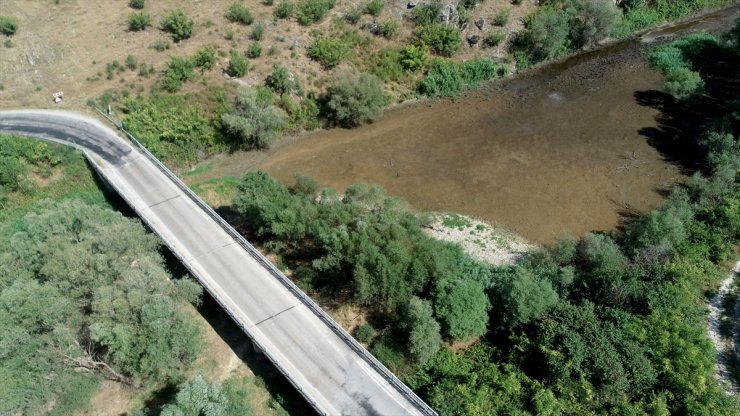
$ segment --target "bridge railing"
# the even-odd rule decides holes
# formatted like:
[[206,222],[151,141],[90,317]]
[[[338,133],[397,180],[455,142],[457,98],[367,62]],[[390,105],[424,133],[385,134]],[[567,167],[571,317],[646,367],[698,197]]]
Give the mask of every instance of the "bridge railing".
[[[245,249],[250,255],[277,279],[336,334],[356,353],[361,357],[391,385],[412,403],[424,414],[431,416],[437,416],[436,412],[422,400],[407,386],[370,353],[319,306],[268,260],[232,226],[226,221],[196,194],[142,144],[138,139],[125,129],[122,123],[114,120],[97,108],[95,109],[126,135],[141,151],[154,164],[204,211],[213,219]],[[295,386],[301,391],[300,386]],[[284,370],[279,370],[285,374]]]

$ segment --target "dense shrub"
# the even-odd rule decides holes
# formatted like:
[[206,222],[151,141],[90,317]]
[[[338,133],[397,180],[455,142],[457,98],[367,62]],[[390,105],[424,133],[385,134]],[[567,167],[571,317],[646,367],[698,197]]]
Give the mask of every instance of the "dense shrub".
[[227,73],[232,76],[236,77],[240,77],[245,76],[249,69],[249,63],[246,58],[237,52],[232,51],[230,55],[230,60],[227,69]]
[[190,38],[192,36],[194,23],[181,9],[176,9],[169,12],[162,20],[161,25],[161,29],[171,34],[174,41],[178,42],[182,40]]
[[271,73],[266,79],[265,84],[274,91],[279,94],[292,92],[297,86],[295,77],[286,67],[275,64]]
[[399,29],[399,22],[392,20],[389,20],[378,23],[378,34],[387,39],[392,39],[396,37],[398,33]]
[[573,47],[578,48],[593,45],[610,34],[615,25],[621,17],[621,13],[619,9],[613,2],[598,0],[566,0],[566,9],[571,18],[571,38],[573,43]]
[[401,50],[394,48],[383,48],[371,57],[369,68],[370,66],[370,72],[377,76],[384,81],[400,81],[404,75],[405,70],[401,62],[402,59]]
[[400,64],[405,70],[414,72],[423,68],[426,64],[428,60],[428,52],[425,46],[406,45],[401,51]]
[[412,17],[417,26],[425,26],[434,24],[439,22],[439,17],[442,10],[442,3],[438,0],[432,0],[431,2],[419,4],[412,10]]
[[216,52],[215,48],[211,45],[205,45],[197,50],[190,60],[193,66],[197,68],[201,68],[203,70],[208,70],[212,69],[215,63],[215,58]]
[[137,12],[129,14],[128,19],[128,27],[130,31],[140,31],[144,30],[151,25],[151,17],[148,13],[144,12]]
[[253,18],[249,9],[245,6],[237,2],[230,5],[226,13],[226,17],[229,21],[234,22],[240,23],[245,25],[249,25],[253,22]]
[[330,69],[335,67],[349,56],[350,50],[348,45],[343,40],[336,38],[317,37],[309,47],[307,52],[309,57],[314,60],[320,62],[325,69]]
[[7,16],[0,16],[0,33],[7,36],[11,36],[15,34],[18,28],[17,20],[15,18]]
[[129,6],[132,8],[137,9],[143,9],[145,6],[145,0],[130,0],[129,2]]
[[405,307],[402,313],[401,323],[402,327],[408,334],[408,348],[409,352],[418,363],[423,364],[433,357],[440,349],[442,339],[440,333],[440,326],[434,317],[431,302],[423,300],[415,296],[413,296]]
[[283,111],[272,104],[272,94],[262,86],[254,88],[241,88],[237,95],[234,112],[221,116],[222,123],[227,133],[238,146],[246,149],[265,148],[269,146],[277,133],[285,127],[285,115]]
[[541,61],[557,57],[567,52],[570,46],[570,20],[565,12],[547,6],[538,10],[535,14],[528,17],[525,22],[526,29],[518,33],[514,40],[514,54],[520,67],[526,67]]
[[442,24],[433,24],[418,27],[414,33],[417,45],[427,45],[435,52],[440,55],[449,57],[455,54],[461,46],[462,42],[459,30],[455,28]]
[[497,30],[491,32],[484,37],[483,41],[484,45],[488,47],[494,47],[498,45],[506,38],[506,34],[503,31]]
[[287,0],[282,0],[274,9],[273,13],[276,18],[283,19],[290,17],[293,13],[294,9],[294,5],[291,1]]
[[171,57],[168,62],[161,81],[161,85],[164,90],[168,92],[176,92],[180,90],[184,82],[191,80],[195,77],[193,62],[189,59],[181,57]]
[[335,123],[343,126],[352,127],[371,121],[379,116],[388,100],[384,94],[382,81],[374,75],[358,72],[354,70],[340,72],[335,76],[327,90],[324,99],[328,118]]
[[303,25],[308,25],[320,21],[335,4],[335,0],[300,0],[297,6],[296,12],[296,18],[299,23]]
[[718,49],[718,40],[709,34],[695,34],[665,45],[659,46],[652,50],[648,57],[651,66],[665,74],[664,90],[678,99],[685,99],[703,91],[704,82],[700,74],[695,70],[697,65],[691,64],[700,51]]
[[491,79],[496,76],[496,66],[491,60],[483,58],[459,63],[452,61],[438,59],[433,61],[426,76],[419,83],[418,89],[421,94],[431,97],[455,97],[465,90],[477,87],[484,81]]

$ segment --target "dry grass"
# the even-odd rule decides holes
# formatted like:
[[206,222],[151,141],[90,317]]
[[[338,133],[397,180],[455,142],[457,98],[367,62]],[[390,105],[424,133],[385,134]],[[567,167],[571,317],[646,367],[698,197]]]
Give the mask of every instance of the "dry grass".
[[[65,91],[65,100],[59,107],[83,108],[87,100],[110,90],[135,92],[149,90],[159,76],[139,77],[137,71],[128,71],[116,75],[113,80],[106,80],[105,65],[117,59],[122,65],[127,55],[133,55],[138,61],[153,65],[160,72],[171,55],[188,56],[205,43],[214,45],[225,55],[232,48],[243,52],[251,42],[249,36],[253,26],[244,26],[227,21],[223,14],[232,0],[148,1],[144,10],[152,16],[152,26],[141,32],[129,32],[127,26],[127,16],[133,12],[127,1],[91,0],[60,0],[58,4],[50,1],[2,0],[3,13],[18,19],[19,29],[11,39],[13,47],[0,47],[0,108],[21,107],[52,107],[51,94],[59,90]],[[341,0],[322,22],[308,27],[301,26],[293,19],[277,20],[272,17],[273,7],[256,0],[243,1],[251,10],[256,22],[265,22],[265,31],[261,42],[263,55],[250,61],[253,68],[242,80],[246,85],[262,84],[274,64],[284,65],[296,74],[306,89],[321,89],[329,73],[306,57],[306,50],[316,34],[337,33],[345,12],[365,3],[360,1]],[[370,35],[362,26],[373,19],[365,14],[355,26],[345,26],[373,39],[367,51],[356,59],[355,64],[362,65],[364,58],[383,47],[407,43],[413,31],[405,1],[388,2],[378,21],[396,20],[402,23],[399,36],[392,41]],[[492,18],[502,9],[511,9],[509,23],[503,30],[510,32],[521,27],[521,17],[535,6],[531,0],[515,7],[506,0],[487,0],[471,12],[470,24],[463,32],[463,39],[472,34],[483,35],[472,22],[480,18],[485,20],[485,31],[494,30]],[[168,35],[157,28],[162,17],[174,7],[181,7],[195,22],[194,36],[179,43],[173,43]],[[228,57],[219,56],[216,68],[206,73],[200,81],[186,84],[186,91],[199,91],[210,85],[220,85],[226,82],[222,72],[228,61]],[[478,45],[470,48],[465,41],[456,58],[467,59],[480,56],[503,57],[503,45],[490,49]],[[157,41],[169,41],[170,49],[159,53],[150,46]],[[269,57],[267,51],[272,45],[277,52]],[[234,32],[233,40],[226,40],[226,32]]]

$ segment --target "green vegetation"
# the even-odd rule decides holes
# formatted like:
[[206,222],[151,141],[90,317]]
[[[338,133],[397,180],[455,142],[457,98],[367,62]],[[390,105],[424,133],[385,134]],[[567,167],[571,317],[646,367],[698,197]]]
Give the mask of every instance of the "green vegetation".
[[273,12],[274,16],[280,19],[285,19],[290,17],[293,13],[294,9],[294,5],[291,1],[287,0],[283,0],[274,8]]
[[11,36],[15,34],[18,28],[17,20],[15,18],[7,16],[0,16],[0,33],[7,36]]
[[194,67],[199,68],[203,71],[212,69],[215,64],[215,60],[216,50],[212,45],[205,45],[198,49],[191,58],[190,61]]
[[262,48],[259,42],[255,41],[251,43],[247,49],[246,53],[245,53],[248,58],[253,59],[260,57],[262,53]]
[[137,9],[143,9],[145,6],[145,0],[130,0],[129,2],[129,6],[132,8]]
[[418,91],[422,94],[431,97],[455,97],[467,90],[478,87],[482,82],[494,78],[497,73],[497,69],[495,65],[491,60],[483,58],[468,61],[461,63],[453,61],[437,59],[432,62],[426,76],[419,82]]
[[286,119],[284,111],[273,105],[273,97],[271,91],[264,87],[255,87],[253,88],[240,88],[235,102],[235,112],[222,115],[222,122],[225,130],[234,143],[240,148],[251,149],[268,148],[276,134],[285,127]]
[[[716,264],[729,258],[740,241],[740,161],[737,71],[740,55],[736,44],[696,35],[658,48],[650,58],[657,67],[683,66],[701,75],[705,94],[693,94],[664,107],[664,119],[696,130],[668,127],[673,140],[696,155],[699,173],[670,193],[662,208],[630,222],[622,231],[589,234],[578,240],[567,238],[533,253],[516,266],[487,266],[470,259],[455,246],[430,239],[421,230],[423,217],[412,214],[401,201],[386,197],[378,187],[351,185],[342,196],[300,176],[290,188],[260,172],[246,174],[237,188],[234,206],[254,233],[292,269],[300,286],[328,297],[346,296],[348,302],[363,306],[375,328],[358,329],[355,335],[442,414],[695,414],[732,415],[740,413],[739,399],[724,394],[713,377],[715,354],[705,332],[705,296],[725,274]],[[464,69],[457,63],[456,71],[481,80],[495,72],[491,63]],[[449,347],[450,342],[475,340],[471,347]],[[450,64],[431,64],[439,73],[452,70]],[[465,220],[450,215],[448,226],[457,227]]]
[[266,78],[265,85],[278,94],[290,93],[298,87],[297,82],[294,75],[290,73],[288,69],[280,65],[273,65],[273,72]]
[[378,23],[378,34],[387,39],[392,39],[396,37],[398,33],[400,27],[398,22],[393,20],[389,20]]
[[383,92],[382,81],[374,75],[363,73],[353,70],[339,72],[331,82],[323,98],[327,118],[334,123],[344,126],[352,127],[371,121],[381,115],[383,108],[387,104],[387,99]]
[[235,77],[240,77],[245,76],[249,69],[249,63],[246,58],[237,52],[233,50],[230,54],[230,60],[227,69],[228,74]]
[[384,7],[384,0],[370,0],[365,7],[365,12],[375,17],[380,16]]
[[244,380],[232,378],[223,383],[206,381],[202,376],[196,376],[195,378],[178,386],[178,390],[172,401],[164,406],[158,414],[162,416],[197,416],[201,415],[214,416],[240,415],[249,416],[253,414],[253,410],[246,404],[249,391]]
[[249,9],[245,6],[237,2],[233,2],[229,7],[226,13],[226,17],[229,21],[239,23],[245,25],[249,25],[253,22],[253,18]]
[[207,155],[224,149],[222,141],[217,133],[219,126],[205,115],[212,114],[213,120],[220,120],[220,114],[228,110],[223,93],[217,92],[209,95],[194,95],[181,96],[162,94],[153,94],[148,97],[129,98],[123,102],[123,111],[125,115],[123,121],[125,128],[131,132],[154,154],[160,159],[176,164],[187,162],[194,162]]
[[136,12],[129,14],[128,19],[128,27],[130,31],[142,31],[151,25],[151,16],[146,12]]
[[194,23],[181,9],[176,9],[169,12],[162,20],[160,26],[162,30],[170,33],[175,42],[190,38],[192,36]]
[[350,47],[343,39],[336,38],[317,37],[309,47],[307,53],[310,58],[319,62],[320,62],[325,69],[331,69],[335,67],[349,56],[350,51]]
[[264,22],[260,21],[254,26],[250,35],[251,39],[255,41],[260,41],[262,38],[264,33],[265,27],[265,26]]
[[691,35],[671,43],[657,47],[650,53],[648,59],[652,67],[662,72],[665,76],[664,89],[678,99],[685,99],[703,91],[704,82],[698,70],[699,65],[694,63],[697,52],[702,52],[710,49],[714,50],[720,47],[719,42],[713,36],[706,34]]
[[508,10],[503,10],[499,12],[495,15],[493,20],[493,24],[500,27],[504,26],[508,23],[508,19],[510,14],[510,10],[506,9]]
[[151,385],[180,378],[199,350],[199,330],[190,314],[182,309],[183,304],[197,301],[201,288],[190,280],[171,280],[157,251],[160,242],[139,223],[107,208],[73,201],[54,203],[47,201],[21,219],[3,224],[3,234],[12,237],[0,240],[3,278],[0,282],[0,318],[5,336],[0,357],[1,388],[5,393],[0,409],[4,413],[37,414],[50,403],[56,403],[56,412],[69,412],[89,400],[101,376],[135,385]]
[[178,92],[182,87],[183,83],[193,79],[196,75],[194,71],[194,66],[192,61],[187,58],[172,56],[167,63],[166,69],[164,70],[160,85],[166,92]]
[[303,25],[308,25],[319,21],[335,6],[335,0],[300,0],[295,11],[295,16],[298,22]]
[[442,3],[438,0],[434,0],[428,3],[419,4],[414,8],[412,13],[414,22],[419,26],[424,26],[436,23],[439,16],[442,10]]
[[166,50],[170,49],[170,45],[168,41],[164,40],[157,40],[152,44],[152,48],[159,52],[162,52]]
[[417,27],[414,33],[416,45],[424,45],[428,46],[436,53],[443,56],[449,57],[455,54],[459,49],[462,44],[460,33],[458,29],[442,24],[435,23]]

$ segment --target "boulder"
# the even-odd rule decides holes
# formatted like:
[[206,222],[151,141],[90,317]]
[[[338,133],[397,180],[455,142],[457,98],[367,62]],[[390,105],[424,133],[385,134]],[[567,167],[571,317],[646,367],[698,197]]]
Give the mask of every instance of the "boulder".
[[472,47],[472,45],[476,45],[480,40],[480,36],[476,35],[471,35],[467,37],[468,44],[469,43]]
[[484,27],[484,20],[483,18],[479,18],[479,19],[475,21],[475,24],[478,29],[482,31]]

